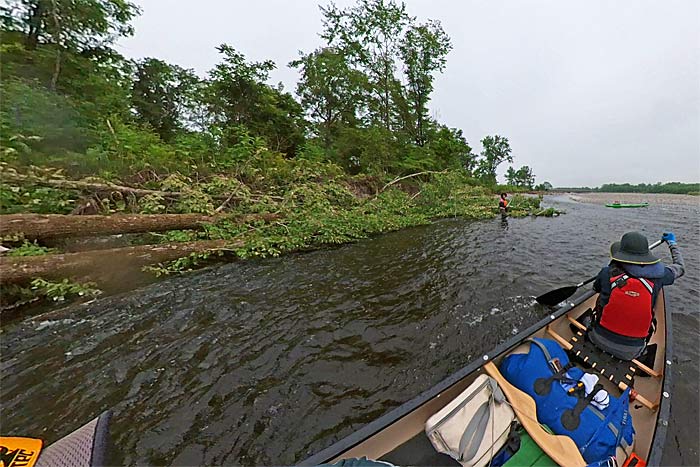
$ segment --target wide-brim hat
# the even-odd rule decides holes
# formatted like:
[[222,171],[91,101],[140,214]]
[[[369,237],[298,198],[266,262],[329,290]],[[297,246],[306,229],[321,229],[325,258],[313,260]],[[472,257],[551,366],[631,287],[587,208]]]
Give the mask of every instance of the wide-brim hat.
[[610,255],[613,260],[620,262],[643,265],[650,264],[654,264],[660,261],[657,257],[653,255],[649,249],[647,238],[642,234],[638,232],[628,232],[622,236],[621,241],[613,243],[610,248]]

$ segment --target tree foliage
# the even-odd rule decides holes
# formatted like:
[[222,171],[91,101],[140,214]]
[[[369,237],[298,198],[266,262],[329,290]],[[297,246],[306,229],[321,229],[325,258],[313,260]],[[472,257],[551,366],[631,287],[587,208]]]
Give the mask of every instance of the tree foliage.
[[700,183],[691,183],[673,182],[663,183],[659,182],[654,184],[647,184],[643,183],[637,184],[628,184],[630,183],[619,184],[615,183],[605,184],[594,190],[599,192],[622,193],[659,193],[680,194],[695,193],[700,192]]
[[507,184],[515,186],[524,187],[531,189],[534,187],[535,177],[532,172],[531,168],[527,166],[522,166],[519,170],[514,170],[512,166],[507,169],[506,175]]
[[496,172],[499,165],[504,162],[513,162],[512,151],[508,139],[498,135],[493,136],[487,136],[482,139],[483,150],[478,161],[475,174],[481,179],[489,183],[496,184]]
[[192,70],[186,70],[176,65],[172,65],[154,58],[146,58],[136,63],[132,89],[132,105],[138,122],[150,126],[164,141],[169,142],[179,133],[187,128],[187,123],[191,118],[198,104],[199,80]]
[[301,54],[300,58],[290,63],[292,67],[299,68],[301,75],[296,91],[301,103],[313,125],[313,133],[322,139],[325,148],[329,148],[333,139],[338,136],[339,129],[343,127],[359,127],[365,105],[365,91],[368,85],[366,75],[360,71],[352,68],[349,64],[347,58],[343,53],[332,48],[328,47],[320,49],[308,54]]
[[406,11],[405,3],[398,4],[393,0],[359,0],[356,5],[345,9],[340,9],[333,4],[321,9],[324,19],[324,30],[321,35],[328,45],[344,51],[353,66],[357,66],[367,74],[370,84],[367,95],[370,114],[373,122],[381,125],[387,130],[393,129],[395,124],[395,114],[392,97],[396,95],[400,84],[396,76],[396,60],[399,55],[401,39],[407,26],[411,20]]
[[269,72],[275,68],[273,61],[254,62],[248,63],[243,54],[226,44],[222,44],[218,49],[223,56],[222,62],[216,65],[210,73],[210,78],[206,97],[214,128],[226,147],[236,144],[241,130],[248,131],[265,139],[270,148],[292,156],[298,146],[304,142],[304,130],[303,109],[289,93],[285,93],[281,85],[275,87],[265,84],[269,77]]
[[433,88],[434,72],[442,72],[446,65],[446,56],[452,47],[450,40],[438,21],[430,21],[425,24],[411,26],[406,32],[400,47],[400,55],[403,61],[407,84],[405,88],[406,100],[410,109],[409,118],[405,125],[406,129],[411,133],[417,145],[422,146],[427,143],[426,128],[429,120],[427,107]]
[[191,70],[152,57],[134,61],[125,59],[113,47],[115,40],[133,33],[132,21],[140,10],[129,0],[12,0],[0,9],[4,30],[0,51],[3,55],[2,68],[0,123],[3,159],[24,164],[53,164],[78,174],[97,173],[105,177],[126,176],[151,170],[156,178],[173,171],[207,174],[218,171],[232,171],[249,180],[257,180],[277,166],[280,157],[335,164],[351,174],[364,174],[384,178],[424,171],[459,170],[469,177],[476,174],[489,183],[495,183],[495,170],[501,162],[511,160],[507,139],[497,136],[484,138],[484,153],[475,156],[461,129],[446,126],[430,116],[429,106],[438,75],[445,69],[452,45],[448,35],[437,20],[420,21],[408,13],[406,5],[395,0],[361,0],[343,9],[331,4],[322,8],[322,46],[310,52],[301,51],[298,59],[289,64],[301,73],[294,95],[269,81],[276,64],[269,60],[252,61],[232,45],[219,45],[220,59],[205,76],[198,76]]
[[39,44],[51,45],[53,59],[53,66],[49,85],[52,90],[56,89],[65,58],[66,53],[89,55],[99,54],[110,46],[117,38],[134,34],[130,21],[139,11],[135,5],[125,0],[12,0],[8,6],[3,8],[1,13],[3,23],[13,30],[22,32],[25,36],[25,45],[28,51],[35,50]]
[[40,44],[56,44],[68,50],[80,52],[93,49],[109,47],[119,37],[132,35],[134,31],[130,21],[141,12],[136,5],[126,0],[11,0],[1,11],[3,22],[7,28],[25,33],[27,49],[34,49]]

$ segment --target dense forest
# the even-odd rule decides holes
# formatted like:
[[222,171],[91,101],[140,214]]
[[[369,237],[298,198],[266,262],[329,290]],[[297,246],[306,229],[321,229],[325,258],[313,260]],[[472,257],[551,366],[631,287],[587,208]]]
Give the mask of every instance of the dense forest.
[[[452,43],[438,21],[419,22],[408,14],[404,5],[382,0],[364,0],[345,10],[332,5],[322,8],[324,20],[320,36],[326,44],[288,64],[301,74],[294,94],[269,82],[269,74],[277,65],[270,61],[252,62],[230,44],[219,45],[221,60],[203,79],[188,69],[153,58],[131,61],[118,54],[112,46],[119,37],[134,33],[129,23],[140,11],[130,2],[111,0],[88,0],[77,3],[59,0],[17,0],[2,8],[3,36],[2,132],[3,158],[6,162],[63,167],[70,175],[129,176],[147,169],[163,173],[176,170],[184,175],[224,172],[253,159],[295,159],[335,164],[348,174],[397,175],[426,171],[457,170],[494,185],[498,164],[513,161],[508,139],[497,135],[483,137],[483,153],[475,154],[460,130],[443,125],[429,116],[428,107],[436,75],[443,71]],[[533,184],[528,167],[524,179],[508,177],[510,181]]]
[[[131,22],[141,11],[126,0],[11,0],[0,8],[2,68],[0,123],[0,166],[4,183],[0,188],[1,233],[3,245],[12,249],[0,259],[3,281],[25,285],[31,279],[35,289],[48,291],[47,279],[95,280],[86,252],[78,252],[64,239],[77,236],[138,232],[128,243],[113,249],[115,254],[162,274],[187,270],[217,251],[244,257],[273,255],[329,243],[339,243],[448,216],[487,218],[498,213],[493,194],[501,190],[522,191],[532,189],[536,180],[529,167],[510,168],[505,176],[512,187],[496,185],[498,165],[514,162],[508,138],[500,135],[484,135],[481,152],[476,154],[459,129],[449,127],[430,116],[429,106],[436,79],[445,68],[452,44],[438,20],[420,21],[394,0],[360,0],[352,7],[322,6],[321,45],[286,65],[298,70],[300,80],[292,91],[270,81],[270,72],[278,65],[270,61],[251,61],[231,44],[219,45],[220,60],[205,76],[156,58],[129,60],[114,50],[117,39],[134,34]],[[525,215],[540,207],[538,198],[515,197],[511,215]],[[54,296],[74,290],[67,283],[52,288]],[[171,248],[147,248],[167,243]]]

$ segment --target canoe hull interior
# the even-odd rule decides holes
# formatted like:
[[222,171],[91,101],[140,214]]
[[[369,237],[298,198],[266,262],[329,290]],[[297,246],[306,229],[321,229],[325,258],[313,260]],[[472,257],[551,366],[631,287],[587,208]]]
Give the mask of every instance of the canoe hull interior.
[[[524,340],[530,337],[553,338],[548,332],[548,328],[568,340],[573,336],[567,316],[575,319],[595,304],[596,294],[588,292],[571,304],[556,310],[548,317],[542,320],[450,376],[432,388],[299,464],[309,466],[350,458],[366,456],[371,459],[380,459],[391,453],[387,460],[397,457],[401,450],[415,444],[429,417],[438,411],[464,390],[480,375],[484,373],[483,365],[490,360],[498,366],[502,359],[522,345]],[[650,343],[658,345],[653,369],[661,373],[661,377],[636,377],[634,388],[651,402],[660,404],[654,412],[636,402],[630,403],[630,411],[636,432],[634,451],[650,465],[657,465],[661,460],[670,408],[670,397],[664,397],[663,393],[670,394],[670,371],[666,371],[671,359],[671,334],[662,291],[656,304],[657,330]],[[610,382],[601,378],[605,388],[612,394],[619,395],[621,391]]]

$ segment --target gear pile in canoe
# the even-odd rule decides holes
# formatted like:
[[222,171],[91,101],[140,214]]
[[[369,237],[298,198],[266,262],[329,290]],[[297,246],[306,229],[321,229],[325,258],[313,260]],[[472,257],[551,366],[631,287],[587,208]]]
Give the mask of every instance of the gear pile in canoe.
[[670,374],[668,370],[671,363],[670,315],[666,313],[663,291],[656,304],[657,330],[649,344],[649,352],[638,360],[622,361],[600,351],[582,336],[586,331],[583,318],[596,303],[597,294],[591,291],[569,305],[560,308],[539,322],[455,373],[434,387],[302,462],[300,466],[316,466],[322,464],[359,467],[381,465],[472,466],[476,467],[530,465],[550,466],[659,465],[664,446],[670,411]]

